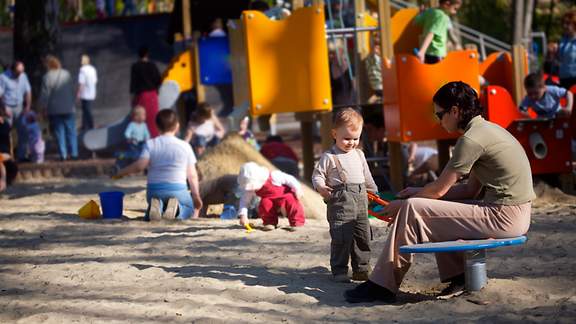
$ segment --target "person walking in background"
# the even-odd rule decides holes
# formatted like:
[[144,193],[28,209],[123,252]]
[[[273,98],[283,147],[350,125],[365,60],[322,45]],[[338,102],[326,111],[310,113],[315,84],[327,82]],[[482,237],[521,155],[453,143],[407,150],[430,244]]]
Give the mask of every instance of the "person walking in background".
[[106,4],[105,9],[106,9],[106,13],[108,17],[112,17],[115,16],[116,12],[116,0],[105,0]]
[[145,46],[140,48],[139,53],[139,60],[131,66],[130,88],[130,92],[133,96],[132,101],[132,106],[140,105],[144,107],[146,111],[146,123],[152,137],[155,137],[159,135],[156,125],[155,119],[158,112],[158,89],[161,84],[161,76],[157,67],[153,62],[149,61],[149,51]]
[[75,108],[75,94],[73,81],[69,72],[62,68],[60,61],[54,56],[48,55],[45,60],[45,64],[47,71],[42,80],[41,92],[39,101],[41,109],[44,114],[48,116],[50,127],[57,140],[59,153],[61,161],[69,158],[78,159],[78,153]]
[[81,56],[81,66],[78,78],[78,88],[77,97],[80,101],[82,110],[82,122],[81,129],[84,131],[89,130],[94,128],[94,123],[91,108],[92,108],[92,104],[96,97],[97,73],[96,69],[90,64],[90,59],[88,55],[85,54]]
[[562,18],[563,36],[559,44],[558,48],[559,74],[560,84],[564,89],[569,89],[576,84],[576,10],[573,10],[566,13]]
[[18,138],[16,153],[16,158],[21,161],[27,159],[27,144],[26,129],[21,122],[21,115],[31,110],[32,93],[30,84],[26,74],[24,64],[20,61],[15,61],[10,68],[0,75],[0,97],[3,101],[6,110],[7,120],[11,125],[16,127]]
[[124,7],[122,13],[123,16],[131,15],[135,15],[136,13],[136,9],[135,5],[134,0],[125,0],[123,1]]

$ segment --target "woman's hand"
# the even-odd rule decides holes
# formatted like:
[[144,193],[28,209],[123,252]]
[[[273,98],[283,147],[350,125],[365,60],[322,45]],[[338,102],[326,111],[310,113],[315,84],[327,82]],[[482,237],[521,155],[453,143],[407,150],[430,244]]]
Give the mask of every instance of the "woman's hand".
[[398,213],[402,205],[405,201],[403,200],[393,200],[395,201],[391,201],[388,205],[387,204],[383,210],[384,214],[389,217],[394,218]]
[[419,193],[422,189],[421,187],[407,187],[399,192],[396,196],[399,198],[406,199],[404,198],[409,198]]

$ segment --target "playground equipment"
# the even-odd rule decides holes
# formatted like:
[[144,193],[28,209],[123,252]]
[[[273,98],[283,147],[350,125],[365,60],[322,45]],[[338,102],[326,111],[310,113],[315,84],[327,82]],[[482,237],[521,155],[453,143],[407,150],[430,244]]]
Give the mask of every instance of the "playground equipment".
[[499,86],[489,86],[484,89],[482,99],[485,107],[488,120],[493,122],[505,128],[520,142],[527,154],[533,174],[560,174],[572,172],[571,142],[572,134],[569,118],[558,116],[554,119],[528,119],[522,116],[508,91],[504,88]]
[[245,11],[242,15],[242,20],[245,45],[250,109],[250,114],[254,116],[286,112],[324,111],[332,109],[327,51],[327,45],[325,41],[317,41],[325,39],[324,18],[324,12],[321,6],[313,6],[295,10],[291,16],[285,19],[278,21],[271,20],[262,13],[255,11]]
[[401,246],[399,250],[402,253],[435,253],[458,252],[465,252],[466,263],[465,278],[465,287],[467,291],[480,291],[486,284],[488,279],[486,269],[487,249],[524,244],[527,240],[526,236],[519,236],[519,237],[500,239],[470,240],[464,240],[444,242],[427,243]]
[[451,52],[445,59],[436,64],[422,64],[412,53],[413,48],[418,47],[418,36],[421,30],[411,22],[419,12],[416,8],[399,10],[392,18],[392,38],[395,56],[390,62],[385,62],[382,71],[383,85],[383,102],[387,139],[392,142],[400,142],[424,140],[434,140],[455,138],[456,134],[448,134],[434,118],[432,98],[437,89],[449,81],[460,80],[467,83],[479,92],[479,69],[478,54],[472,50]]

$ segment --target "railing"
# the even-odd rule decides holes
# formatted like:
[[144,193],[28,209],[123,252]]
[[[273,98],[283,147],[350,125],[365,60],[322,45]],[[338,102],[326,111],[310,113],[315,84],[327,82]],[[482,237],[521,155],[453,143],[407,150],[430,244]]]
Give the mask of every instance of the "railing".
[[[463,39],[473,42],[478,44],[478,49],[482,60],[486,58],[487,54],[487,50],[494,51],[503,51],[507,52],[511,51],[511,45],[497,39],[488,35],[481,33],[471,28],[458,23],[454,23],[454,27],[460,30],[460,34]],[[406,8],[411,7],[415,7],[415,4],[400,0],[391,0],[391,4],[393,8],[398,9]]]

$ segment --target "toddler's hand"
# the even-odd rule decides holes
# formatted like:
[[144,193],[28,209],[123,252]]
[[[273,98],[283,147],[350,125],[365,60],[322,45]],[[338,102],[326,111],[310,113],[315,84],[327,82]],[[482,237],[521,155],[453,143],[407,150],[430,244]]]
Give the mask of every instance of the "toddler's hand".
[[317,190],[324,199],[329,199],[331,195],[332,190],[333,189],[327,186],[321,186],[317,188]]
[[239,222],[241,226],[247,226],[245,225],[250,223],[249,222],[247,215],[240,215]]

